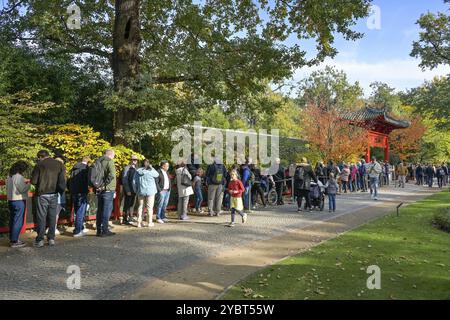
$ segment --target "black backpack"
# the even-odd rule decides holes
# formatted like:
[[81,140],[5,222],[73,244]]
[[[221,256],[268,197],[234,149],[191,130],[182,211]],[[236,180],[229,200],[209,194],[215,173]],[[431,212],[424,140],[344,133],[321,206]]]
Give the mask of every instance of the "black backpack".
[[97,190],[103,189],[105,186],[105,173],[102,164],[101,158],[95,161],[94,165],[89,168],[89,175],[88,173],[89,181],[89,185],[96,189]]
[[300,167],[297,167],[296,173],[295,175],[297,179],[300,182],[298,183],[302,183],[305,179],[305,170],[303,166],[298,166]]

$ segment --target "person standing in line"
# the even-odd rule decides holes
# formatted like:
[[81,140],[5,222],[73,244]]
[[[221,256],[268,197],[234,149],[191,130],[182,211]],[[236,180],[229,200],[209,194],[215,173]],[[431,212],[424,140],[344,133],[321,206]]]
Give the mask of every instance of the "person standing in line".
[[202,179],[204,173],[203,169],[199,168],[198,168],[194,177],[193,182],[193,187],[195,195],[195,209],[196,213],[200,214],[204,213],[202,209],[203,196]]
[[136,197],[136,193],[133,187],[133,182],[137,166],[139,161],[137,155],[132,155],[131,158],[130,164],[124,167],[122,174],[122,183],[124,195],[123,215],[123,219],[122,223],[128,225],[132,223],[133,218],[134,208]]
[[170,198],[171,188],[171,182],[170,178],[168,174],[169,167],[169,163],[166,159],[160,162],[160,168],[157,170],[159,175],[157,183],[158,197],[157,219],[157,223],[163,224],[168,221],[165,214],[168,203]]
[[445,171],[443,167],[444,166],[438,166],[436,169],[436,175],[438,186],[441,189],[443,187],[443,183],[445,175]]
[[187,168],[184,162],[179,162],[179,166],[176,170],[176,176],[178,196],[178,207],[177,205],[179,220],[188,220],[188,213],[187,215],[188,209],[189,199],[190,195],[194,194],[192,187],[192,177]]
[[344,164],[344,166],[341,172],[341,179],[344,193],[347,193],[347,191],[349,188],[349,183],[350,169],[349,169],[347,164]]
[[429,187],[431,188],[433,184],[433,180],[435,175],[435,170],[432,164],[428,164],[425,170],[427,178],[426,180]]
[[84,228],[84,221],[88,204],[87,196],[88,194],[88,177],[90,157],[83,157],[81,162],[75,164],[71,171],[70,178],[68,185],[74,207],[75,219],[75,227],[73,233],[75,237],[81,237],[87,234],[87,229]]
[[28,164],[23,161],[15,162],[10,169],[6,184],[8,207],[10,213],[9,226],[9,230],[10,248],[21,248],[26,246],[25,242],[19,240],[20,233],[24,223],[24,217],[29,191],[31,186],[29,180],[25,179],[24,175],[28,168]]
[[244,207],[244,211],[249,211],[251,207],[251,189],[253,181],[252,180],[252,173],[249,167],[250,163],[247,159],[246,163],[241,166],[241,181],[244,186],[245,190],[243,196]]
[[254,163],[250,165],[250,169],[253,174],[254,178],[255,178],[251,189],[251,195],[252,209],[254,210],[256,209],[257,201],[258,194],[265,209],[267,206],[264,194],[264,192],[261,187],[261,183],[262,177],[260,168],[258,167],[256,163]]
[[398,186],[403,188],[405,187],[406,177],[408,173],[408,169],[407,168],[404,164],[403,162],[400,162],[396,169],[396,173],[398,177]]
[[232,171],[230,175],[231,180],[228,186],[228,192],[230,193],[231,221],[229,225],[231,227],[235,226],[235,216],[237,212],[242,218],[242,223],[246,223],[247,219],[247,214],[242,212],[244,209],[242,195],[245,190],[244,186],[238,176],[237,171]]
[[94,165],[95,171],[98,168],[102,183],[96,191],[97,197],[97,201],[96,228],[98,237],[103,237],[114,236],[116,233],[109,231],[109,221],[113,208],[113,202],[116,195],[115,193],[116,189],[116,171],[114,162],[115,154],[114,150],[110,149],[105,151],[104,155],[98,159]]
[[138,220],[137,227],[140,228],[142,227],[142,219],[144,208],[144,204],[147,210],[147,227],[154,227],[153,218],[153,213],[155,200],[155,196],[157,192],[156,182],[155,179],[159,178],[159,173],[153,168],[148,159],[144,159],[142,167],[137,169],[133,180],[133,188],[136,192],[138,203]]
[[378,200],[378,190],[379,178],[382,171],[382,169],[381,165],[377,162],[375,157],[372,157],[372,161],[369,165],[367,171],[369,176],[369,180],[371,192],[371,198],[375,200]]
[[317,183],[318,181],[310,164],[308,163],[306,158],[302,158],[302,162],[297,166],[294,177],[294,186],[297,199],[298,212],[302,212],[301,204],[302,206],[302,199],[305,198],[306,206],[306,211],[311,211],[310,192],[310,185],[312,180]]
[[213,163],[208,166],[206,172],[206,182],[208,189],[208,210],[210,216],[220,216],[222,208],[224,185],[226,183],[226,179],[227,171],[220,158],[216,157]]
[[327,192],[329,204],[329,212],[335,212],[336,208],[336,196],[338,189],[338,185],[334,177],[334,173],[330,173],[329,175],[329,179],[325,185],[325,188]]
[[277,205],[284,205],[283,196],[283,188],[285,181],[286,176],[285,173],[285,168],[281,165],[281,161],[280,157],[275,159],[276,169],[276,174],[272,175],[275,182],[275,187],[277,195]]
[[48,150],[42,150],[37,153],[38,163],[34,168],[32,174],[31,183],[36,186],[37,202],[37,213],[36,217],[37,223],[37,236],[35,240],[34,246],[39,248],[44,246],[44,239],[47,222],[49,227],[47,234],[48,243],[51,247],[55,245],[55,235],[58,199],[58,194],[63,193],[66,187],[65,169],[62,163],[50,157]]

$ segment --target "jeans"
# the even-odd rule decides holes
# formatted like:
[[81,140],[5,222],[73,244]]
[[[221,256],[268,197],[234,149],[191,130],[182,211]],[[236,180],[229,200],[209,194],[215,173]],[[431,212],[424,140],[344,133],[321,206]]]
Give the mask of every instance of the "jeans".
[[343,190],[346,194],[347,193],[348,185],[349,187],[349,182],[347,181],[342,181],[342,184]]
[[97,194],[98,204],[96,218],[97,234],[104,234],[109,232],[109,220],[113,209],[114,191],[105,191]]
[[10,213],[9,229],[10,235],[10,242],[14,243],[18,242],[20,233],[24,223],[24,214],[26,206],[26,200],[18,200],[16,201],[8,201],[8,205]]
[[251,186],[246,186],[245,189],[243,196],[243,200],[244,210],[249,210],[250,208],[250,204],[251,190]]
[[336,194],[328,194],[329,206],[329,210],[335,211],[336,209]]
[[200,210],[202,205],[203,199],[202,189],[200,188],[196,188],[194,189],[195,195],[195,208],[197,211]]
[[37,216],[36,214],[37,222],[37,233],[36,242],[44,240],[46,225],[48,225],[47,240],[54,240],[55,236],[56,224],[57,209],[58,203],[58,196],[56,192],[52,194],[47,194],[37,196]]
[[158,200],[157,217],[158,220],[161,220],[166,218],[165,213],[169,200],[170,196],[170,191],[161,191],[158,196]]
[[439,189],[440,188],[442,188],[443,184],[444,176],[439,176],[438,178],[437,176],[437,181]]
[[75,225],[74,234],[78,234],[79,233],[84,229],[83,225],[88,203],[87,200],[87,194],[75,194],[74,193],[73,198],[75,217]]
[[404,188],[405,186],[406,176],[402,175],[400,175],[399,178],[398,183],[399,181],[399,187],[400,187]]
[[123,209],[124,217],[124,221],[132,220],[130,219],[132,218],[134,211],[134,207],[136,196],[135,192],[128,196],[125,192]]
[[369,178],[371,193],[372,196],[376,198],[378,195],[378,185],[379,181],[378,177],[371,177]]

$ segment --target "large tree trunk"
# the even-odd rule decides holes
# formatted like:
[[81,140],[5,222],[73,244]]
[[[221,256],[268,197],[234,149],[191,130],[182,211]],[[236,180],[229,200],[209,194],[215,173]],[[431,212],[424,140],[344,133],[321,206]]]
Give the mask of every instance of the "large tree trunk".
[[[140,19],[140,0],[115,0],[115,17],[113,35],[113,50],[112,65],[114,81],[114,87],[115,91],[120,93],[123,89],[133,83],[139,73],[139,64],[140,66],[139,52],[141,41],[139,17]],[[114,113],[114,143],[128,145],[131,143],[120,136],[121,131],[125,128],[128,123],[136,119],[136,113],[134,110],[120,109]]]

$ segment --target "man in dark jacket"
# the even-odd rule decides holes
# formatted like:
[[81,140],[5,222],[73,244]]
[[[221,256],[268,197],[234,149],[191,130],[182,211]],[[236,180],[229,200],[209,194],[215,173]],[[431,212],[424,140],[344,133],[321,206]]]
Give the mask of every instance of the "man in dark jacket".
[[277,173],[273,175],[273,178],[275,182],[275,186],[277,194],[277,205],[284,205],[283,196],[282,196],[285,177],[285,170],[283,166],[281,165],[281,161],[278,157],[276,160],[276,164],[278,167]]
[[133,214],[136,195],[133,185],[134,176],[135,174],[139,159],[136,155],[132,155],[130,164],[124,167],[122,174],[122,183],[124,195],[123,215],[123,219],[122,223],[129,225],[132,221]]
[[116,189],[116,173],[114,161],[115,153],[113,149],[108,149],[102,157],[96,160],[100,162],[103,173],[103,178],[104,186],[101,190],[97,191],[97,210],[96,219],[97,237],[106,237],[115,235],[115,233],[109,230],[109,221],[112,212]]
[[55,245],[55,234],[58,199],[58,193],[63,193],[66,188],[65,170],[64,166],[60,161],[50,158],[49,153],[47,150],[42,150],[37,153],[38,163],[34,168],[32,174],[31,183],[36,186],[37,202],[37,236],[35,242],[35,247],[44,247],[44,237],[47,222],[49,227],[47,235],[48,242],[51,246]]
[[157,211],[157,223],[164,224],[166,219],[165,212],[169,201],[171,190],[171,181],[168,172],[170,166],[168,160],[163,160],[160,164],[160,168],[157,170],[160,178],[157,178],[156,185],[158,192],[158,197],[157,204],[158,202]]
[[298,208],[298,212],[302,211],[301,207],[302,203],[302,198],[305,198],[306,204],[306,209],[311,212],[310,193],[310,188],[311,180],[314,180],[317,184],[318,180],[310,164],[309,165],[306,158],[302,158],[302,162],[297,166],[294,178],[294,185],[296,193]]
[[250,164],[250,169],[253,174],[255,178],[253,184],[251,188],[251,192],[252,210],[256,209],[257,199],[258,194],[260,195],[261,201],[264,207],[267,207],[264,192],[261,187],[261,178],[262,180],[261,172],[260,168],[255,164]]
[[426,180],[429,187],[431,188],[433,184],[433,179],[435,174],[435,170],[433,166],[430,164],[426,167],[425,171],[426,177],[427,175],[427,180]]
[[70,190],[74,207],[75,218],[75,222],[74,237],[83,237],[86,233],[84,229],[84,220],[87,208],[88,180],[89,165],[90,159],[89,157],[83,157],[82,161],[78,163],[72,168],[70,176],[69,190]]

